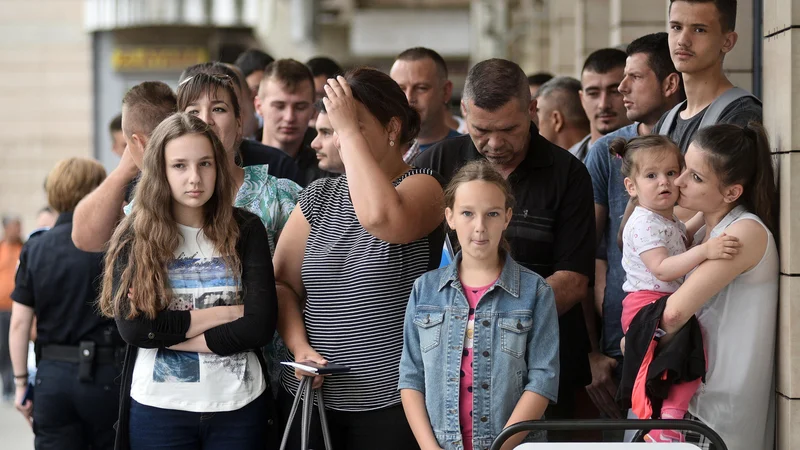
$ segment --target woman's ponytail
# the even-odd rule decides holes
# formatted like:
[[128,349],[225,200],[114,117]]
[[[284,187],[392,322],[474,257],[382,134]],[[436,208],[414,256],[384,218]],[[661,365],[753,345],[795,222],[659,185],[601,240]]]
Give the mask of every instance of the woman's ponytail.
[[753,142],[753,158],[755,170],[753,178],[753,183],[749,190],[743,194],[747,197],[753,212],[758,215],[772,232],[776,233],[777,215],[777,199],[774,170],[771,149],[767,132],[761,124],[751,122],[743,128],[746,138]]

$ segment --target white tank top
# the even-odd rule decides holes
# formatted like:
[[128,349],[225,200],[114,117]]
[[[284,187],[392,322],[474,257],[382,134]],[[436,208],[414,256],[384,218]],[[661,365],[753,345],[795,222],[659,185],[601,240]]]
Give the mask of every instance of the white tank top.
[[[775,342],[777,323],[779,268],[779,258],[774,238],[759,217],[738,205],[711,231],[711,237],[719,236],[727,227],[740,220],[752,219],[765,227],[768,235],[767,248],[759,263],[748,271],[741,274],[706,303],[696,314],[702,328],[708,363],[706,381],[698,390],[691,402],[689,412],[718,432],[730,450],[773,450],[775,432]],[[700,240],[705,232],[702,228],[698,233]]]

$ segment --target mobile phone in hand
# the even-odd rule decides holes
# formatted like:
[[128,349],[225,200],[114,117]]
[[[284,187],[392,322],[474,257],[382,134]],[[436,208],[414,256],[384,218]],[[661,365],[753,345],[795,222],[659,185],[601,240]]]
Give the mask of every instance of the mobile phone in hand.
[[21,401],[21,406],[24,406],[27,402],[29,400],[32,402],[34,398],[34,386],[30,381],[27,385],[24,395]]
[[280,364],[291,366],[307,372],[319,375],[324,375],[348,372],[350,368],[342,365],[329,362],[325,365],[321,365],[311,361],[299,361],[295,362],[283,362]]

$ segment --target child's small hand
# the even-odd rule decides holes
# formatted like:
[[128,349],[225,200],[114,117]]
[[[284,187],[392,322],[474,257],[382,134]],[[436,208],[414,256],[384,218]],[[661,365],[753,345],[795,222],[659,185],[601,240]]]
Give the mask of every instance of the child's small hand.
[[704,244],[706,248],[706,255],[707,259],[732,259],[739,252],[738,248],[742,246],[737,237],[724,234],[711,239]]

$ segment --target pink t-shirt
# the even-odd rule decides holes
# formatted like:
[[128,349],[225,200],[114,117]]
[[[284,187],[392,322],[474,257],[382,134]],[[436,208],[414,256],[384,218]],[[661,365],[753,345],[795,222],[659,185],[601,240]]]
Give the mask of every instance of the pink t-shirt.
[[484,287],[472,287],[462,284],[469,306],[469,317],[465,336],[460,375],[459,402],[459,411],[463,445],[465,450],[473,450],[472,438],[473,436],[473,425],[472,421],[473,405],[473,370],[472,366],[473,358],[473,342],[475,309],[479,301],[489,288],[495,284],[496,281]]

